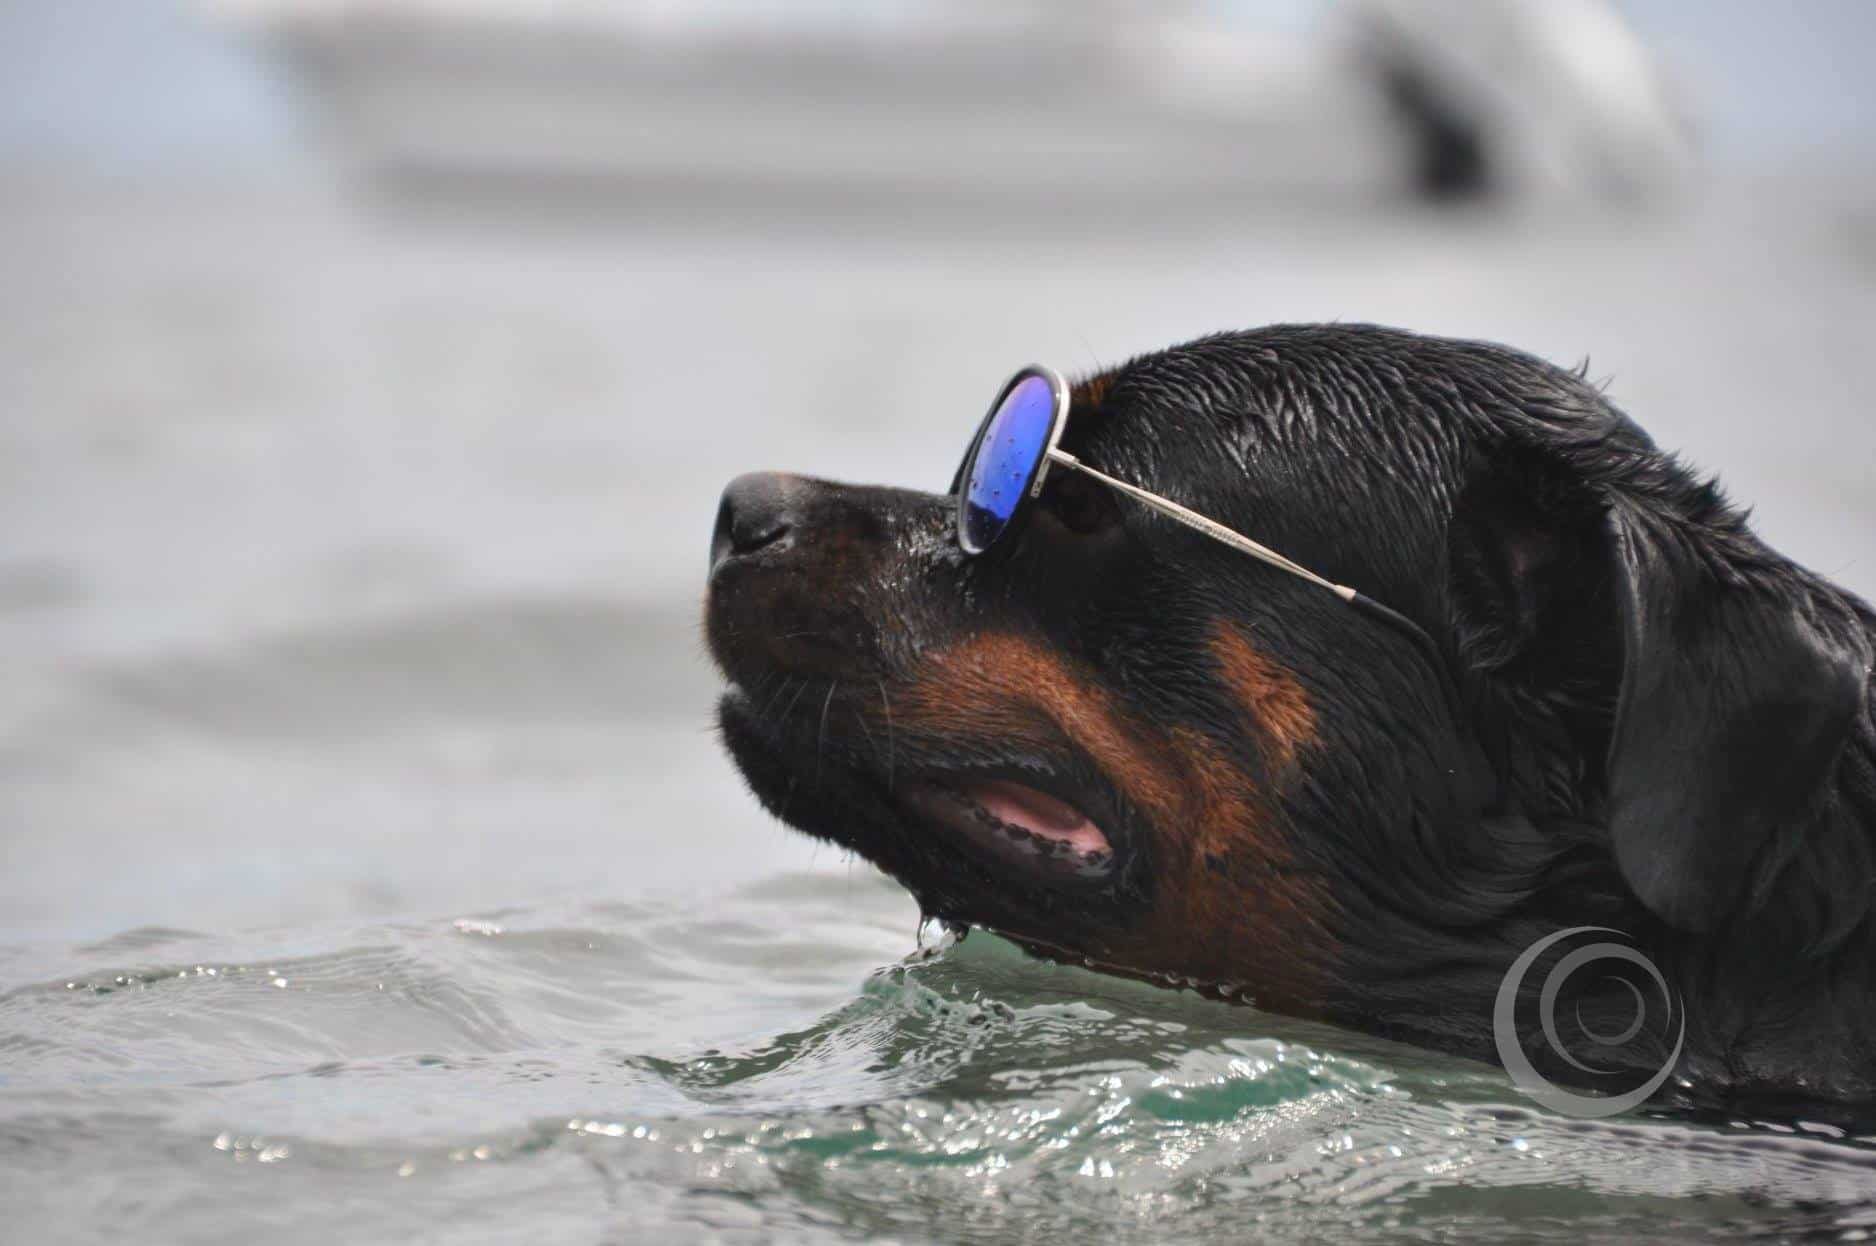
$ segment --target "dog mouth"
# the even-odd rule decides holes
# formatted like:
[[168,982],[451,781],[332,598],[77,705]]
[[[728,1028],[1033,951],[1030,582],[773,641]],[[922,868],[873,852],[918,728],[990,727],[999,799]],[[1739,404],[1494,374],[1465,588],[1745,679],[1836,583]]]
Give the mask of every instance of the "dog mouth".
[[1115,870],[1116,850],[1106,831],[1077,804],[1026,783],[1000,778],[953,777],[909,784],[900,801],[915,818],[950,835],[972,853],[995,864],[1022,869],[1062,882],[1096,882],[1108,879]]
[[911,884],[945,875],[944,860],[971,865],[985,882],[1029,883],[1077,892],[1111,887],[1130,866],[1129,842],[1112,801],[1103,798],[1099,783],[1075,782],[1065,776],[1081,768],[1047,766],[1038,758],[1012,758],[1003,764],[973,763],[958,769],[930,759],[908,768],[902,750],[897,775],[867,748],[839,748],[839,735],[823,742],[817,721],[813,729],[755,712],[747,696],[734,684],[719,705],[719,723],[746,779],[771,812],[799,830],[849,846]]

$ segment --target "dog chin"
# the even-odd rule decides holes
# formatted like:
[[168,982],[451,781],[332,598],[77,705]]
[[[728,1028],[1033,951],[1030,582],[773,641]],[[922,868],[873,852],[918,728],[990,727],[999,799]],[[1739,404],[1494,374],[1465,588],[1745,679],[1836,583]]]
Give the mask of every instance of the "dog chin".
[[1059,924],[1068,905],[1077,914],[1091,914],[1117,893],[1128,863],[1104,827],[1082,811],[1064,790],[1044,791],[1032,769],[898,775],[893,782],[817,755],[819,741],[802,741],[757,714],[740,690],[733,688],[718,703],[720,735],[753,794],[770,813],[796,830],[854,851],[905,885],[929,914],[1018,934],[1045,916]]
[[788,739],[753,711],[741,690],[733,688],[719,700],[717,717],[720,735],[751,792],[769,813],[799,831],[856,850],[873,860],[862,828],[875,822],[884,810],[884,801],[854,772],[834,764],[819,765],[814,757],[798,758]]

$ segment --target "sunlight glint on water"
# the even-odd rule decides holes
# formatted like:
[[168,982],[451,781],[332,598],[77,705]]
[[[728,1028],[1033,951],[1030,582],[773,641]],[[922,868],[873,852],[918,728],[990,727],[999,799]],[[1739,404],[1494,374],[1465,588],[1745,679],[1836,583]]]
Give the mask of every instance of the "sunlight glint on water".
[[[918,949],[904,898],[882,880],[813,876],[777,879],[703,905],[609,905],[493,914],[230,943],[182,930],[141,930],[70,952],[65,969],[2,999],[7,1205],[48,1224],[66,1199],[97,1198],[126,1231],[145,1214],[209,1234],[234,1205],[301,1241],[335,1231],[452,1225],[474,1238],[595,1223],[809,1238],[1073,1239],[1096,1231],[1125,1240],[1239,1231],[1511,1232],[1531,1235],[1533,1207],[1558,1239],[1659,1227],[1667,1211],[1695,1237],[1807,1228],[1852,1233],[1875,1220],[1876,1157],[1853,1142],[1635,1120],[1604,1124],[1555,1119],[1515,1105],[1497,1070],[1035,960],[981,931],[959,942],[930,924]],[[130,1197],[111,1176],[159,1157],[193,1176]],[[74,1150],[92,1158],[73,1178]]]

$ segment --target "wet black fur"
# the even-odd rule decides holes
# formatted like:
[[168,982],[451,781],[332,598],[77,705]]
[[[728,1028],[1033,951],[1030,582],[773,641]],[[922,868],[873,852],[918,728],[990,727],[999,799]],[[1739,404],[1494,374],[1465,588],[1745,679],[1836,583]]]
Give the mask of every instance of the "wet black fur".
[[[1671,1096],[1722,1112],[1794,1112],[1868,1122],[1876,1110],[1876,1012],[1870,990],[1876,928],[1876,740],[1869,703],[1873,621],[1868,606],[1765,547],[1715,488],[1662,451],[1583,377],[1502,347],[1362,326],[1282,326],[1209,337],[1118,368],[1094,410],[1076,410],[1064,445],[1090,463],[1185,503],[1404,613],[1436,638],[1445,672],[1399,635],[1319,591],[1063,475],[1018,543],[971,562],[956,556],[945,497],[890,490],[831,492],[812,501],[864,511],[876,550],[845,601],[808,609],[821,636],[849,609],[852,642],[835,639],[809,701],[827,695],[813,765],[833,767],[808,793],[805,711],[748,705],[779,677],[741,654],[737,627],[786,626],[712,607],[712,646],[749,697],[723,718],[730,743],[758,793],[789,822],[856,847],[903,879],[935,913],[998,924],[998,880],[894,836],[879,780],[879,742],[826,737],[836,697],[869,695],[872,675],[915,665],[922,646],[989,624],[1028,630],[1089,665],[1134,714],[1199,727],[1257,768],[1256,747],[1204,649],[1214,621],[1229,619],[1298,678],[1317,711],[1318,735],[1284,792],[1282,814],[1298,864],[1326,884],[1337,945],[1325,1013],[1366,1030],[1491,1059],[1491,1000],[1510,960],[1539,936],[1569,925],[1625,930],[1683,995],[1689,1029]],[[1030,894],[1085,948],[1152,895],[1151,843],[1138,844],[1125,877],[1097,903]],[[1011,761],[928,753],[896,758],[901,772]],[[1627,1055],[1640,1066],[1659,1056],[1645,1035]]]

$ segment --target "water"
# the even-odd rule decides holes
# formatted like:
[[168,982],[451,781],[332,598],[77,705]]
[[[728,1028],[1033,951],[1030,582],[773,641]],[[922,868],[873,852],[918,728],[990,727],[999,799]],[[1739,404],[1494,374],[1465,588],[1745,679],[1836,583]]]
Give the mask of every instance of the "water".
[[18,1240],[1006,1240],[1251,1238],[1703,1239],[1876,1230],[1876,1166],[1865,1143],[1817,1133],[1640,1119],[1583,1124],[1527,1111],[1498,1070],[1029,959],[984,933],[921,952],[915,907],[865,866],[778,830],[745,795],[708,729],[714,685],[696,631],[704,549],[721,482],[756,466],[941,487],[988,390],[1030,357],[1080,368],[1206,330],[1287,318],[1361,317],[1499,338],[1591,367],[1659,438],[1720,469],[1776,544],[1858,590],[1876,588],[1867,389],[1856,374],[1876,305],[1868,181],[1657,219],[1581,220],[1211,212],[1125,220],[894,206],[889,219],[533,220],[361,212],[326,188],[5,185],[0,214],[0,793],[0,1208]]
[[1652,1122],[1584,1123],[1543,1116],[1511,1103],[1498,1071],[1038,961],[985,934],[920,952],[899,893],[861,872],[849,879],[786,874],[701,903],[603,903],[223,937],[151,927],[82,946],[10,950],[0,1020],[5,1066],[0,1197],[31,1238],[141,1236],[148,1225],[177,1240],[613,1240],[652,1230],[747,1240],[1167,1240],[1264,1234],[1577,1241],[1587,1234],[1720,1236],[1876,1227],[1876,1149],[1821,1137]]

